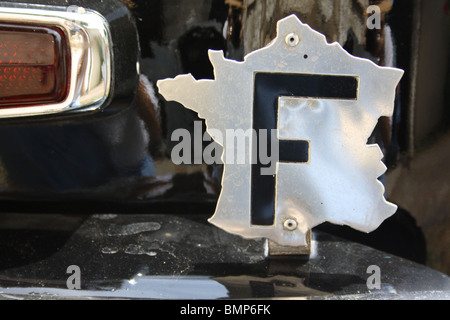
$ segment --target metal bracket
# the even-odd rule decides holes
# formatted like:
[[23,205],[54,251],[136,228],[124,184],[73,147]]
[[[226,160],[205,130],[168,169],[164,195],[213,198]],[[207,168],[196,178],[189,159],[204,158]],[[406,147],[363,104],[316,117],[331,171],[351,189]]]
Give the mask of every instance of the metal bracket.
[[269,257],[284,256],[310,256],[311,252],[311,231],[308,231],[306,237],[306,246],[286,246],[280,245],[275,242],[271,240],[268,240]]

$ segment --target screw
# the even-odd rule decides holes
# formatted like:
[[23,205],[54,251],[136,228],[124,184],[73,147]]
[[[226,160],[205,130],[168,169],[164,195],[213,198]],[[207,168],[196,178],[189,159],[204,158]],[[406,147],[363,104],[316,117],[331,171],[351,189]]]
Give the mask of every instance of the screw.
[[289,218],[285,220],[283,224],[284,229],[288,231],[292,231],[296,230],[298,225],[296,220],[292,218]]
[[299,39],[298,35],[294,33],[290,33],[285,37],[285,41],[288,46],[293,47],[297,46],[300,40]]

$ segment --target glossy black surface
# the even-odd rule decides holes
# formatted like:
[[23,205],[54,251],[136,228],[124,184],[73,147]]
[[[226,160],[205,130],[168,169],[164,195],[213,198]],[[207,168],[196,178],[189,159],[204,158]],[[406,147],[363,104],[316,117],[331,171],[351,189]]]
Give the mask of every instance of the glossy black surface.
[[[320,231],[313,232],[312,258],[269,259],[265,257],[265,242],[261,240],[245,240],[222,231],[207,223],[204,216],[98,214],[89,216],[83,215],[2,215],[1,220],[1,231],[0,252],[3,258],[7,252],[8,259],[0,260],[0,299],[60,299],[69,297],[180,299],[261,298],[354,299],[450,298],[450,277],[410,261],[356,243],[343,240]],[[80,266],[81,290],[68,290],[66,281],[71,274],[66,272],[70,265]],[[367,280],[370,275],[367,270],[370,265],[379,265],[381,272],[381,286],[379,290],[368,290]]]

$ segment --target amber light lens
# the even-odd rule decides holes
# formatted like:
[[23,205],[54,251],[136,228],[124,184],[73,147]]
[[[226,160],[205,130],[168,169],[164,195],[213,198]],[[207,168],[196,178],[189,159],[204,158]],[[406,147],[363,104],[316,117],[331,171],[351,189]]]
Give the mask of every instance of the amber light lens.
[[10,25],[0,24],[0,108],[32,106],[62,102],[67,96],[69,81],[69,56],[63,31],[55,28]]

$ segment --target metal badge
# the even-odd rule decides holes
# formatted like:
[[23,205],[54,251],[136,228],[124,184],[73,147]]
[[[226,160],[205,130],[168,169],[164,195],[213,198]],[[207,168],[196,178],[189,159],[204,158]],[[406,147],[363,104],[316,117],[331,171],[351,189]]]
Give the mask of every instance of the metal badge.
[[[180,102],[206,120],[207,131],[223,148],[222,160],[224,164],[222,189],[215,213],[208,221],[229,232],[248,238],[267,238],[281,246],[299,247],[308,245],[307,233],[314,227],[326,221],[336,224],[347,225],[361,231],[368,232],[375,230],[382,222],[396,211],[397,207],[384,199],[384,185],[376,179],[387,170],[381,160],[383,155],[378,145],[367,145],[367,141],[375,127],[379,116],[392,116],[396,87],[403,74],[403,70],[380,67],[369,61],[351,56],[338,43],[328,44],[325,37],[291,15],[278,22],[276,38],[266,47],[250,53],[242,63],[225,59],[222,51],[208,51],[215,71],[215,80],[196,80],[189,74],[157,82],[160,92],[166,99]],[[229,132],[244,134],[245,154],[239,162],[238,146],[223,142]]]

